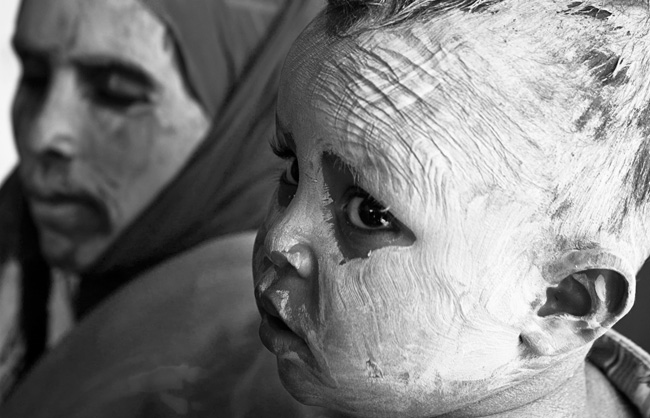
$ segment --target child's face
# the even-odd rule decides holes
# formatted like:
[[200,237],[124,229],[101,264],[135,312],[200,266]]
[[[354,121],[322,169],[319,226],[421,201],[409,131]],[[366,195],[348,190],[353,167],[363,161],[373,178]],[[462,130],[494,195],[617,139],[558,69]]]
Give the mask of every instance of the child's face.
[[[515,181],[508,190],[485,186],[483,173],[476,173],[461,142],[451,144],[443,137],[438,144],[422,134],[431,115],[417,99],[432,92],[423,90],[426,74],[411,72],[392,58],[403,48],[394,38],[375,37],[360,46],[351,42],[330,46],[317,35],[307,33],[288,61],[280,91],[276,151],[289,158],[270,212],[256,243],[254,264],[256,297],[264,320],[260,332],[263,342],[278,358],[279,372],[289,392],[307,403],[335,404],[350,411],[361,410],[376,416],[389,416],[398,411],[408,411],[412,417],[434,409],[442,413],[483,397],[505,384],[519,368],[519,325],[542,296],[517,279],[524,275],[541,280],[523,244],[531,239],[527,225],[535,215],[535,191],[518,200]],[[488,175],[508,180],[510,174],[495,161]],[[374,44],[383,46],[376,60],[361,49]],[[384,59],[403,83],[397,86],[381,63]],[[463,128],[449,124],[450,136],[460,135]],[[337,49],[340,59],[330,59],[331,49]],[[469,144],[475,154],[485,144]],[[490,158],[479,154],[469,158]]]
[[[469,27],[477,44],[473,49],[442,30],[443,24],[387,30],[344,39],[328,38],[318,19],[301,37],[287,60],[279,93],[276,152],[287,158],[287,170],[282,176],[267,219],[258,236],[254,257],[255,293],[263,319],[260,331],[263,342],[277,357],[280,374],[287,389],[299,400],[372,416],[428,416],[462,408],[540,373],[539,363],[532,364],[523,338],[531,330],[560,328],[552,319],[546,321],[536,313],[546,301],[546,289],[576,272],[591,268],[618,268],[589,262],[590,252],[580,260],[566,256],[575,248],[594,248],[594,254],[602,254],[601,244],[631,253],[614,232],[605,231],[596,220],[612,210],[605,203],[620,201],[606,186],[598,199],[589,199],[575,175],[595,171],[597,158],[618,154],[592,152],[587,159],[574,158],[575,133],[570,129],[577,116],[565,109],[579,108],[581,98],[574,90],[553,90],[556,94],[540,102],[539,90],[556,82],[555,73],[534,63],[523,69],[501,62],[510,49],[508,42],[486,42]],[[585,197],[575,202],[557,196]],[[612,190],[621,190],[607,177]],[[598,168],[591,178],[602,176]],[[585,218],[585,207],[593,216]]]

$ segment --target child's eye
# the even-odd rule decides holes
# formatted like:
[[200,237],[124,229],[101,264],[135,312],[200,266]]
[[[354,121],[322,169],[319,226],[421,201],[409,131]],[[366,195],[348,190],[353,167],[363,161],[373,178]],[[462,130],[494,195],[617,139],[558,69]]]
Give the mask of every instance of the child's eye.
[[330,201],[327,205],[327,217],[331,219],[336,241],[345,261],[360,258],[367,258],[372,251],[391,246],[404,247],[412,245],[416,238],[412,231],[391,212],[386,204],[382,203],[371,194],[359,186],[357,180],[350,167],[346,164],[335,154],[327,152],[323,154],[322,165],[326,192]]
[[358,194],[350,199],[345,209],[347,220],[351,225],[360,229],[377,231],[384,230],[391,230],[395,227],[393,223],[395,218],[389,211],[389,210],[378,202],[372,197],[367,194]]
[[[334,210],[334,217],[337,221],[335,231],[340,250],[346,259],[363,258],[367,257],[370,252],[389,246],[410,246],[415,240],[414,234],[390,212],[388,208],[373,197],[367,192],[354,184],[341,194],[337,193],[338,185],[332,182],[330,190],[332,198],[336,203],[330,207]],[[350,175],[349,182],[343,182],[349,184],[352,180]]]
[[288,159],[286,168],[280,177],[278,192],[278,204],[283,207],[288,207],[296,194],[299,181],[299,168],[297,159],[295,156]]
[[297,186],[299,182],[299,168],[297,158],[294,157],[289,160],[286,168],[281,177],[281,181],[289,185]]

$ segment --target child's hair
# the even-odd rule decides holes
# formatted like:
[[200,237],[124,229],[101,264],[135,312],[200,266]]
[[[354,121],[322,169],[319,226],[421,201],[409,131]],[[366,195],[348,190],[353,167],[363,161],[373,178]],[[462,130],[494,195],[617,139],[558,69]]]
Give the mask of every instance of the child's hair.
[[[650,19],[648,0],[581,1],[569,0],[542,0],[531,2],[516,0],[329,0],[325,16],[326,29],[332,37],[354,37],[378,29],[391,31],[423,23],[432,34],[432,43],[444,43],[453,38],[465,50],[475,51],[474,56],[487,63],[484,69],[474,67],[464,70],[470,72],[469,78],[475,81],[497,70],[491,63],[500,63],[500,68],[518,80],[517,88],[509,97],[525,117],[538,115],[548,111],[550,116],[540,118],[570,134],[571,142],[558,147],[589,158],[599,154],[598,164],[607,167],[609,178],[597,180],[602,186],[616,190],[617,202],[607,202],[608,209],[602,210],[610,215],[604,227],[616,229],[623,218],[634,208],[644,211],[650,201]],[[556,148],[558,139],[540,134],[541,139],[533,142],[544,151]],[[518,88],[532,92],[528,101],[522,101]],[[561,115],[565,123],[553,118],[551,111]],[[501,92],[502,86],[496,83],[494,89]],[[488,35],[477,40],[478,33]]]
[[330,30],[339,35],[344,35],[361,27],[381,28],[396,25],[402,22],[423,18],[442,11],[455,9],[470,12],[478,12],[502,0],[328,0],[327,12],[330,17]]

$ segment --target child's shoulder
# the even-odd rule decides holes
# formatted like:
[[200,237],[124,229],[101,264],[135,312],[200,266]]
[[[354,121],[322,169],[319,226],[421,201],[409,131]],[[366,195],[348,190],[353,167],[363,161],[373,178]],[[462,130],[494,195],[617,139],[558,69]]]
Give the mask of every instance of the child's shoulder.
[[[650,355],[632,341],[615,331],[610,330],[595,342],[587,357],[588,366],[587,371],[588,386],[592,389],[590,399],[609,399],[613,402],[619,400],[636,412],[635,416],[650,417]],[[595,384],[595,380],[607,381],[610,385]]]

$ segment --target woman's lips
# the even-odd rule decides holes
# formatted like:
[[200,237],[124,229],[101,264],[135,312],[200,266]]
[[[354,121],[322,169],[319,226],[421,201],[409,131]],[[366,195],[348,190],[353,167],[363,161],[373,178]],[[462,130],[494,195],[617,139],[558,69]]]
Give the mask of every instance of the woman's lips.
[[104,220],[102,215],[97,209],[97,205],[91,202],[86,198],[67,197],[45,198],[34,196],[30,196],[30,206],[33,217],[40,226],[63,234],[70,235],[98,232],[104,229]]

